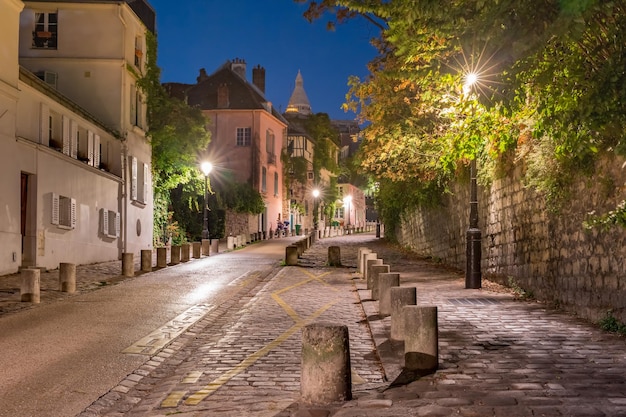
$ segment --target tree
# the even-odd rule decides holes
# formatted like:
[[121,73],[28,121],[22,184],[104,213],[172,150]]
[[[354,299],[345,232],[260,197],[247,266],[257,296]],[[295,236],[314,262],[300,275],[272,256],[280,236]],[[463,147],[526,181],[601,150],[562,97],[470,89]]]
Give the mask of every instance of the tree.
[[147,52],[146,73],[139,78],[138,84],[147,97],[148,122],[149,128],[147,134],[152,146],[152,171],[154,195],[154,237],[157,242],[163,242],[169,215],[170,191],[180,185],[187,186],[187,190],[199,191],[203,183],[197,166],[198,155],[206,149],[210,139],[210,135],[206,128],[207,121],[199,109],[190,107],[181,101],[169,96],[160,82],[160,70],[156,63],[157,40],[155,35],[148,33],[147,40]]

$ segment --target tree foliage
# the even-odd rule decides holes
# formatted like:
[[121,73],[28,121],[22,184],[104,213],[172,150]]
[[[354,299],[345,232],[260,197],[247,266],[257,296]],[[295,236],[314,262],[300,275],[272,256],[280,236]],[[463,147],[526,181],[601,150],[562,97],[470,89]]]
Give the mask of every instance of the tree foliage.
[[[596,154],[604,152],[623,152],[626,121],[626,71],[626,0],[603,1],[597,0],[456,0],[443,4],[430,0],[326,0],[320,2],[308,1],[307,18],[334,15],[334,23],[345,22],[357,16],[366,16],[376,21],[382,32],[373,42],[381,53],[369,64],[370,74],[366,79],[351,78],[346,107],[357,111],[361,121],[368,122],[360,157],[362,169],[382,182],[381,188],[395,189],[404,197],[401,184],[409,185],[415,180],[441,185],[464,169],[472,159],[479,158],[483,178],[490,179],[496,174],[487,170],[514,159],[531,161],[526,180],[549,197],[563,197],[571,171],[590,166]],[[478,82],[470,89],[463,89],[464,77],[471,72],[478,73]],[[420,187],[418,194],[433,187]]]

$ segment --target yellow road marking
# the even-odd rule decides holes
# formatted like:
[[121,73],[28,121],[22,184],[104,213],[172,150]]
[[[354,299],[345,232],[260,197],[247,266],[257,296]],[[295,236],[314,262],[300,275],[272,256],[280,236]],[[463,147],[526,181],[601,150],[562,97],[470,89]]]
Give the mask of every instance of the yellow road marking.
[[161,404],[161,407],[166,408],[173,408],[178,406],[178,404],[187,392],[188,391],[172,391],[168,396]]
[[198,371],[194,371],[190,372],[183,378],[182,383],[185,384],[192,384],[197,382],[203,373],[204,372]]

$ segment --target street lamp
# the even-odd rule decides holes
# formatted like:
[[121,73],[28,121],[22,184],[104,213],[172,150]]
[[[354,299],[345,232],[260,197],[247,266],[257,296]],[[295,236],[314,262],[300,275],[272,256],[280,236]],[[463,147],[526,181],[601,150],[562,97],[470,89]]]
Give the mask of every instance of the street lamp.
[[350,211],[350,205],[352,200],[352,196],[350,195],[348,195],[343,198],[344,205],[347,205],[348,211],[347,223],[348,229],[349,231],[350,225],[350,216],[351,218]]
[[314,229],[317,230],[318,228],[318,220],[319,212],[318,199],[320,195],[320,190],[316,188],[312,190],[312,195],[314,198]]
[[208,176],[212,170],[213,166],[209,161],[205,161],[201,163],[200,168],[205,177],[204,210],[203,226],[202,235],[202,239],[209,239],[208,212]]
[[[477,173],[476,156],[470,162],[470,199],[469,226],[466,235],[466,262],[465,289],[476,289],[481,288],[481,257],[482,253],[481,242],[482,238],[478,223]],[[471,90],[473,85],[478,81],[478,75],[475,73],[470,73],[465,76],[465,82],[463,88],[464,94],[468,94]]]

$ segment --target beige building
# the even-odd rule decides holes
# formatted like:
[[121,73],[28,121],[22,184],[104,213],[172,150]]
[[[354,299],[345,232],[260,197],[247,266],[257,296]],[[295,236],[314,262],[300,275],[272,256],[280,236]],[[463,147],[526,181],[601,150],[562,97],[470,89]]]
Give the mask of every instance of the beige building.
[[137,252],[152,246],[152,198],[150,174],[151,149],[145,137],[145,109],[135,87],[138,73],[144,71],[145,32],[154,26],[154,13],[146,2],[142,2],[144,15],[141,19],[125,1],[62,1],[25,2],[14,0],[0,0],[0,35],[12,41],[0,44],[0,168],[3,179],[0,190],[5,197],[0,227],[0,274],[15,272],[22,265],[56,269],[61,261],[82,264],[118,259],[122,252]]

